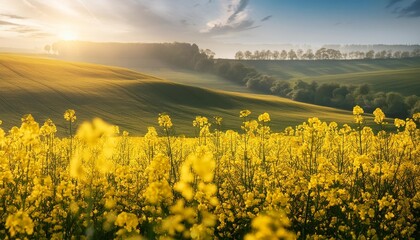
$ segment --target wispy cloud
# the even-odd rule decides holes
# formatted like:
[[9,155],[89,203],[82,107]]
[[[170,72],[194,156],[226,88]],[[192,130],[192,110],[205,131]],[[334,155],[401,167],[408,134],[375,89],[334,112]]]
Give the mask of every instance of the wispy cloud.
[[29,33],[42,32],[38,29],[30,26],[23,26],[19,25],[21,26],[17,26],[10,29],[7,31],[14,32],[24,34]]
[[272,18],[272,15],[269,15],[265,17],[260,20],[262,22],[268,21],[268,20]]
[[6,26],[18,26],[19,24],[14,23],[7,21],[0,20],[0,27],[1,25]]
[[14,24],[13,26],[5,30],[5,31],[16,34],[22,36],[30,38],[46,38],[51,37],[54,35],[53,34],[43,31],[43,30],[36,27],[24,25]]
[[420,0],[416,0],[407,7],[400,10],[401,16],[410,17],[420,17]]
[[28,37],[35,38],[39,38],[39,39],[51,37],[54,35],[46,32],[35,32],[33,33],[28,34]]
[[409,1],[401,0],[390,0],[389,5],[388,3],[387,8],[391,8],[393,13],[398,14],[398,17],[420,17],[420,0],[413,0]]
[[255,25],[255,21],[251,18],[248,8],[249,0],[232,0],[230,1],[223,1],[224,5],[222,15],[218,18],[207,23],[207,28],[202,31],[202,32],[216,35],[220,35],[228,33],[248,30],[259,27]]
[[0,14],[0,16],[12,19],[24,19],[26,18],[18,15],[12,14],[6,14],[2,13],[4,14]]
[[389,8],[400,2],[404,1],[402,0],[390,0],[387,6],[385,7],[388,8]]

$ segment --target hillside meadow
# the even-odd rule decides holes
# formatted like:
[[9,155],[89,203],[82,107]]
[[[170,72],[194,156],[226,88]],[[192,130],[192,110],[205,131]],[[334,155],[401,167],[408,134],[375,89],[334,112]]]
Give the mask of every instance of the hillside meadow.
[[377,59],[355,60],[298,60],[292,61],[286,60],[280,61],[242,60],[244,61],[233,60],[229,60],[235,62],[240,62],[244,64],[255,68],[263,73],[274,77],[280,80],[287,80],[292,81],[301,80],[309,82],[314,81],[321,83],[335,83],[347,85],[369,84],[373,90],[377,92],[381,91],[386,92],[393,91],[398,92],[406,96],[414,94],[418,95],[420,91],[420,58],[408,58],[406,59]]
[[173,116],[177,134],[188,134],[192,126],[191,121],[197,114],[209,117],[220,116],[225,119],[223,129],[238,129],[239,121],[237,117],[240,110],[249,109],[257,113],[265,111],[272,115],[272,127],[277,130],[281,130],[290,125],[298,124],[313,116],[322,116],[322,120],[343,123],[352,119],[346,111],[296,102],[279,97],[247,93],[236,93],[189,86],[154,77],[123,68],[92,64],[65,61],[40,57],[9,54],[0,54],[0,99],[0,117],[5,127],[10,127],[25,114],[32,113],[35,118],[41,121],[49,118],[58,120],[57,125],[62,128],[65,124],[61,121],[62,112],[66,109],[71,108],[76,109],[81,120],[85,120],[97,117],[102,117],[128,131],[134,134],[144,134],[149,126],[155,124],[156,116],[163,111]]

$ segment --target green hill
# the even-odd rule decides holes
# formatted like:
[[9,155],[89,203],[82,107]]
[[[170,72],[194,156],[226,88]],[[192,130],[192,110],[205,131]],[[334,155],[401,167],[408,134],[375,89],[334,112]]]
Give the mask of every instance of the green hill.
[[320,83],[331,82],[349,85],[356,85],[367,83],[371,85],[371,89],[376,92],[381,91],[386,92],[395,91],[405,95],[419,94],[420,90],[420,58],[396,59],[333,60],[298,60],[294,61],[284,60],[269,61],[265,60],[236,60],[216,59],[217,64],[209,64],[206,58],[196,44],[182,43],[121,43],[73,41],[61,41],[56,43],[58,51],[58,57],[62,59],[123,67],[169,80],[173,82],[199,87],[238,92],[252,92],[239,81],[232,79],[225,79],[223,74],[218,74],[220,65],[224,60],[230,63],[239,62],[254,67],[258,72],[272,76],[280,80],[303,80],[308,82],[315,81]]
[[8,54],[0,54],[0,118],[3,122],[3,128],[9,128],[13,125],[20,125],[20,116],[31,112],[39,123],[50,117],[59,127],[65,126],[63,115],[64,111],[69,108],[75,109],[78,117],[78,122],[95,117],[100,117],[134,134],[145,133],[147,126],[157,126],[156,120],[159,113],[166,112],[171,115],[178,134],[187,133],[192,129],[191,123],[196,114],[210,117],[217,115],[224,117],[224,129],[231,128],[238,129],[240,125],[239,111],[243,109],[251,109],[255,118],[261,113],[267,110],[272,116],[272,127],[278,130],[290,125],[298,124],[313,116],[318,116],[324,120],[330,121],[347,122],[351,121],[352,117],[350,112],[300,103],[278,97],[245,93],[231,93],[200,88],[179,84],[164,80],[123,68],[73,62],[69,62],[39,57]]
[[399,92],[404,95],[419,94],[420,90],[420,58],[409,58],[407,59],[381,59],[359,60],[321,60],[311,61],[307,60],[295,61],[240,61],[240,62],[257,69],[262,73],[267,74],[282,80],[293,80],[316,81],[320,83],[327,82],[334,82],[343,84],[354,85],[366,83],[370,85],[374,91],[382,91],[387,92],[394,91]]

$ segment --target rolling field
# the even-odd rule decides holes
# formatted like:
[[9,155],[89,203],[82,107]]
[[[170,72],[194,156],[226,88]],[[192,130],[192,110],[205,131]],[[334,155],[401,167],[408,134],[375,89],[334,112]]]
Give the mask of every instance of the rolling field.
[[281,80],[292,80],[316,81],[320,83],[329,82],[334,82],[342,84],[353,85],[368,83],[374,91],[382,91],[386,92],[393,91],[399,92],[404,95],[419,94],[420,90],[420,58],[412,58],[410,59],[386,59],[364,60],[346,60],[304,61],[239,61],[242,63],[254,67],[261,72],[275,77]]
[[233,82],[218,76],[214,74],[191,71],[180,69],[167,68],[151,69],[145,69],[141,67],[135,68],[142,72],[165,79],[169,80],[173,82],[202,88],[207,88],[211,89],[242,93],[252,93],[252,90],[247,88],[247,87]]
[[210,117],[218,115],[224,118],[224,129],[232,128],[238,129],[241,121],[238,116],[241,109],[250,109],[255,117],[263,112],[269,112],[272,117],[272,128],[278,130],[290,125],[296,125],[313,116],[319,116],[326,121],[350,122],[352,117],[350,112],[300,103],[278,97],[245,93],[231,93],[200,88],[174,83],[130,70],[122,68],[91,64],[68,62],[38,57],[8,54],[0,54],[0,118],[3,122],[3,127],[9,128],[13,125],[18,125],[23,114],[31,113],[40,123],[50,117],[60,128],[64,125],[63,112],[71,107],[77,111],[78,122],[95,117],[101,117],[114,124],[119,125],[122,130],[126,130],[133,134],[145,133],[148,126],[157,126],[156,120],[159,113],[166,112],[171,115],[177,134],[188,133],[192,128],[192,121],[196,115],[202,115]]

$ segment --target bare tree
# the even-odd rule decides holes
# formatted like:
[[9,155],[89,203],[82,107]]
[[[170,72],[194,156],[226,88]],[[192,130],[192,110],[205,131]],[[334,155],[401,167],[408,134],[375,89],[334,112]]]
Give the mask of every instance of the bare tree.
[[244,53],[242,51],[238,51],[235,55],[235,59],[242,60],[244,59]]
[[44,46],[44,50],[49,54],[51,49],[51,46],[47,44],[47,45]]

